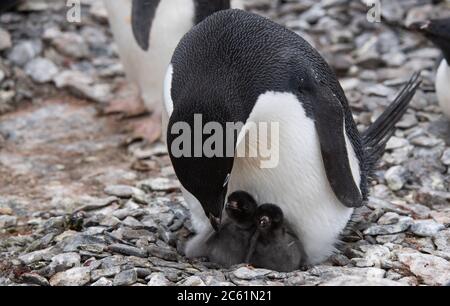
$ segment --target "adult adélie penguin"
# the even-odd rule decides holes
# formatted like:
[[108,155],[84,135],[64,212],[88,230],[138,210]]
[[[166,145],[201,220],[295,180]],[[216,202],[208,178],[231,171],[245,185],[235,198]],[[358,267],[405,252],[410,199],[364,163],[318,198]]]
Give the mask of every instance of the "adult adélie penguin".
[[[339,235],[351,217],[354,208],[361,206],[367,198],[370,176],[398,122],[406,110],[420,82],[417,74],[406,85],[395,100],[363,134],[358,132],[345,95],[334,73],[317,51],[295,33],[263,17],[238,10],[226,10],[210,16],[185,35],[176,49],[166,75],[164,98],[168,119],[167,138],[169,153],[175,172],[183,187],[184,196],[190,207],[193,225],[199,236],[220,226],[225,196],[236,190],[243,190],[255,196],[259,203],[277,203],[303,244],[310,264],[321,262],[333,252]],[[259,154],[255,157],[237,157],[226,154],[195,154],[199,113],[206,131],[202,136],[200,146],[207,142],[217,124],[226,132],[228,123],[243,122],[244,126],[233,139],[231,152],[238,152],[242,146],[250,145],[244,136],[250,124],[279,123],[278,142],[259,137],[257,146],[268,148],[266,141],[271,141],[272,152],[278,151],[278,164],[273,167],[261,167],[263,156]],[[191,247],[188,242],[187,253],[189,257]],[[226,137],[219,133],[218,139]],[[208,122],[216,123],[207,127]],[[184,137],[189,142],[181,142]]]
[[436,92],[439,104],[444,114],[450,119],[450,18],[445,18],[443,19],[438,19],[416,22],[412,23],[409,28],[422,34],[429,40],[442,50],[443,56],[438,67],[436,75],[435,84]]
[[152,141],[159,139],[161,128],[162,95],[164,76],[174,50],[183,35],[199,22],[211,14],[220,10],[228,9],[232,6],[241,6],[237,0],[104,0],[111,28],[126,75],[129,81],[137,86],[139,91],[139,98],[129,99],[115,99],[108,108],[107,112],[115,112],[130,115],[136,115],[147,109],[152,115],[146,120],[142,121],[135,129],[137,135]]

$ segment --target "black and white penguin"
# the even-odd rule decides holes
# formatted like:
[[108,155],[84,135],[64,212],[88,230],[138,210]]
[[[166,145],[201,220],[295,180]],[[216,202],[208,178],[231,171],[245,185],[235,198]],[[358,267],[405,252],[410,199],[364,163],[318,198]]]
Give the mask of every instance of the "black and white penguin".
[[[190,208],[194,229],[200,234],[219,228],[225,199],[229,192],[244,190],[252,194],[259,203],[278,203],[304,246],[310,264],[324,261],[333,251],[339,235],[349,220],[355,207],[361,206],[367,197],[369,177],[397,123],[404,113],[420,82],[418,74],[407,84],[397,98],[373,124],[362,135],[358,132],[345,95],[334,73],[317,51],[295,33],[263,17],[239,10],[226,10],[212,15],[187,33],[177,47],[166,75],[164,98],[168,119],[167,142],[169,153],[175,172],[183,187],[184,196]],[[227,131],[228,123],[241,122],[245,124],[231,144],[232,154],[248,144],[245,135],[250,124],[279,123],[278,142],[263,138],[258,140],[258,147],[272,148],[278,155],[277,166],[261,167],[264,157],[261,153],[254,157],[236,157],[218,153],[211,156],[197,151],[198,114],[200,114],[206,131],[211,134],[213,130],[207,123],[214,122]],[[200,131],[200,146],[211,140]],[[187,137],[191,143],[179,141]],[[179,154],[181,150],[191,154]],[[193,131],[185,134],[185,129]],[[225,137],[218,132],[219,138]]]
[[[152,115],[148,124],[160,127],[160,117],[162,109],[162,95],[164,76],[175,48],[182,37],[188,31],[197,23],[216,11],[230,8],[230,0],[217,0],[213,1],[205,0],[104,0],[110,25],[127,78],[138,87],[142,101],[147,109]],[[113,111],[126,112],[130,109],[139,109],[140,107],[129,102],[122,106],[115,107]],[[239,2],[232,2],[234,6],[239,6]],[[151,125],[147,128],[152,129]]]
[[196,244],[192,244],[192,249],[186,251],[189,257],[207,257],[210,261],[218,264],[224,267],[229,267],[233,265],[239,264],[244,262],[247,256],[251,239],[254,234],[256,229],[255,218],[255,214],[258,206],[254,198],[249,194],[243,191],[236,191],[229,195],[225,206],[226,218],[217,232],[212,231],[206,241],[200,241]]
[[269,269],[282,272],[290,272],[298,269],[307,261],[303,246],[300,240],[286,221],[282,211],[279,206],[272,204],[262,204],[257,209],[255,213],[256,232],[252,240],[246,262],[255,267]]
[[2,0],[0,3],[0,13],[4,12],[5,11],[9,10],[13,8],[17,5],[20,4],[21,0]]
[[410,28],[411,29],[421,33],[438,47],[442,50],[443,56],[438,68],[436,76],[435,85],[438,101],[443,112],[446,116],[450,118],[450,18],[443,19],[437,19],[428,21],[411,23]]

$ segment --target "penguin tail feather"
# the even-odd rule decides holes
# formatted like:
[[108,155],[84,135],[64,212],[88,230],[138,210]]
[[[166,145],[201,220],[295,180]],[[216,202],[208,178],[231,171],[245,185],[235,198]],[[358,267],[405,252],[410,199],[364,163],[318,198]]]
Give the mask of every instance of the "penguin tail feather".
[[368,162],[368,172],[372,173],[377,163],[383,154],[387,143],[395,131],[395,126],[405,113],[411,100],[415,94],[417,89],[421,83],[420,72],[416,72],[393,101],[381,115],[362,135],[363,144]]

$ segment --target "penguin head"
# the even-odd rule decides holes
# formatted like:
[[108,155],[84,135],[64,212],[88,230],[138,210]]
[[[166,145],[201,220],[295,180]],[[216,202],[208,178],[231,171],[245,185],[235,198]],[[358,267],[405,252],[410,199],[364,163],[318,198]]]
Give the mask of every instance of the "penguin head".
[[255,215],[256,223],[259,230],[263,233],[268,233],[281,227],[283,223],[284,217],[283,213],[280,207],[276,205],[272,204],[263,204],[258,207]]
[[244,191],[235,191],[228,196],[227,202],[225,208],[227,214],[230,218],[232,220],[239,224],[252,223],[257,208],[257,204],[255,200],[251,195]]
[[421,33],[443,51],[445,57],[448,63],[450,60],[450,18],[443,19],[436,19],[425,21],[415,22],[410,25],[409,29]]
[[[177,177],[184,188],[200,202],[206,216],[215,230],[218,230],[221,220],[226,197],[228,189],[228,182],[233,166],[234,160],[234,156],[228,156],[224,154],[210,155],[205,148],[205,144],[210,135],[204,134],[200,131],[200,135],[197,134],[197,127],[198,123],[195,118],[198,114],[205,114],[205,112],[199,111],[194,111],[190,113],[185,109],[180,110],[176,109],[172,114],[169,121],[167,133],[167,140],[169,155]],[[205,115],[205,122],[218,122],[211,118]],[[176,127],[186,127],[189,133],[182,132]],[[222,143],[226,143],[222,138]]]

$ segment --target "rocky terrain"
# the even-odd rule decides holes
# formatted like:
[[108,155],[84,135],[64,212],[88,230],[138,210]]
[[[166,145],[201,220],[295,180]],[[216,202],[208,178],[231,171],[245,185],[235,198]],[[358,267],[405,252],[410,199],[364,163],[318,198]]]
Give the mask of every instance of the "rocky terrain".
[[26,1],[17,12],[4,13],[0,18],[0,285],[115,285],[421,285],[443,285],[450,281],[450,125],[440,112],[433,86],[435,67],[441,53],[421,37],[406,30],[404,26],[414,20],[450,15],[450,2],[425,0],[382,1],[382,23],[367,22],[367,7],[360,1],[330,0],[281,1],[280,6],[261,0],[246,1],[248,10],[265,15],[299,33],[317,48],[335,70],[347,95],[359,127],[363,130],[378,116],[414,71],[421,70],[424,81],[388,146],[372,186],[370,202],[355,213],[353,220],[343,235],[339,251],[325,263],[302,271],[282,273],[240,265],[225,270],[210,263],[187,260],[183,255],[183,246],[192,233],[188,211],[163,144],[150,145],[131,135],[129,127],[142,118],[125,118],[107,112],[107,104],[113,99],[130,97],[134,91],[126,84],[101,1],[82,1],[81,23],[69,23],[66,18],[65,0],[44,1]]

